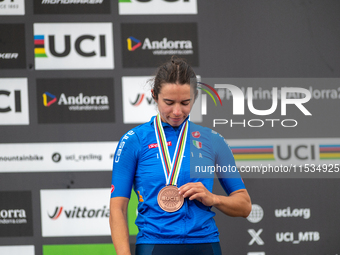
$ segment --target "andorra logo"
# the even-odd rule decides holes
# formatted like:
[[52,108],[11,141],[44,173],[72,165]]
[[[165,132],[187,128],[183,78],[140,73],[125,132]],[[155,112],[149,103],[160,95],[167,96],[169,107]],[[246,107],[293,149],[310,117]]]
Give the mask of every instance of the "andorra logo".
[[[127,47],[129,51],[133,51],[140,47],[142,45],[140,40],[137,39],[131,36],[127,39]],[[132,45],[134,41],[135,45],[133,47]]]
[[[48,107],[57,101],[57,100],[56,96],[48,92],[45,92],[43,95],[43,103],[45,107]],[[49,101],[48,102],[48,97],[52,99]]]

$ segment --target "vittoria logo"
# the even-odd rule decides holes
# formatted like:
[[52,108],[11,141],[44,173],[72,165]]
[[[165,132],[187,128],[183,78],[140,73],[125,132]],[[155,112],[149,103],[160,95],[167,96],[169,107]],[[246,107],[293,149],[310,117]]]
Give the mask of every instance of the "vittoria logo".
[[51,219],[55,220],[58,219],[61,214],[63,210],[63,209],[62,205],[61,207],[56,207],[56,209],[53,215],[52,216],[48,215]]
[[110,212],[109,209],[109,202],[106,195],[110,193],[110,188],[104,189],[83,189],[45,190],[40,191],[42,230],[42,237],[63,236],[110,236],[110,231],[108,221]]
[[146,101],[148,105],[155,104],[155,102],[152,97],[147,97],[145,93],[138,93],[136,98],[135,101],[131,102],[130,100],[131,105],[135,106],[139,106],[143,101],[144,98],[145,100]]
[[36,23],[34,26],[34,43],[35,65],[37,70],[46,70],[79,69],[113,69],[113,48],[112,23]]
[[109,209],[105,206],[102,207],[104,208],[90,209],[86,208],[88,207],[83,207],[75,206],[71,209],[66,209],[65,210],[63,206],[57,206],[54,210],[53,215],[48,215],[49,219],[56,220],[60,217],[64,217],[68,219],[79,218],[96,218],[101,217],[101,218],[105,217],[108,218],[109,216]]
[[157,114],[155,103],[152,97],[150,89],[147,89],[145,85],[152,77],[150,76],[137,76],[135,77],[122,77],[122,87],[123,115],[123,119],[124,123],[141,123],[149,121],[151,117]]

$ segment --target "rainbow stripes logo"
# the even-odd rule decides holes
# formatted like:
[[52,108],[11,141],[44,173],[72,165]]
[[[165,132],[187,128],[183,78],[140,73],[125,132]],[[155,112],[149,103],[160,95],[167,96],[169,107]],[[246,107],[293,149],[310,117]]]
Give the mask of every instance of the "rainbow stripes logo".
[[[133,51],[140,47],[142,45],[140,40],[137,39],[131,36],[127,39],[127,47],[129,51]],[[137,43],[133,46],[132,47],[132,42]]]
[[217,105],[216,101],[213,95],[208,90],[203,88],[202,86],[205,86],[206,87],[210,89],[217,97],[222,107],[222,102],[220,97],[215,89],[209,85],[204,83],[199,82],[197,83],[201,85],[201,86],[198,86],[198,89],[200,89],[207,93],[213,100],[215,104],[216,107]]
[[[51,94],[52,93],[46,92],[43,95],[43,103],[45,107],[48,107],[57,101],[57,100],[56,96]],[[48,101],[48,97],[52,98],[50,99],[52,100]]]
[[273,146],[232,146],[234,147],[230,147],[233,153],[234,157],[236,161],[243,161],[264,160],[275,160]]
[[45,44],[44,35],[35,35],[34,38],[34,49],[35,57],[47,57],[45,50]]
[[[215,89],[209,85],[201,82],[198,82],[198,89],[199,89],[207,93],[213,100],[215,104],[216,107],[217,105],[216,101],[212,93],[208,90],[202,87],[205,87],[211,90],[217,97],[219,101],[221,106],[222,106],[222,102],[220,97]],[[206,94],[202,94],[201,97],[201,113],[202,115],[206,115],[207,113],[207,103]]]
[[340,159],[340,144],[336,144],[338,145],[319,145],[319,151],[320,159]]

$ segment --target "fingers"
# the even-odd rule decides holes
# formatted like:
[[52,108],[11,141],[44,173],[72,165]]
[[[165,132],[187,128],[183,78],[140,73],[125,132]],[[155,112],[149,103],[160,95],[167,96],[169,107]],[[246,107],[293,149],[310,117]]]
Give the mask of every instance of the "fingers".
[[195,194],[189,197],[189,200],[194,200],[195,199],[199,201],[200,202],[202,202],[202,196],[201,198],[202,194],[198,193]]
[[193,200],[195,199],[199,201],[200,202],[202,202],[207,195],[208,191],[205,187],[201,182],[197,182],[199,183],[188,183],[184,185],[179,188],[179,194],[180,194],[185,198],[189,198],[189,200]]
[[188,183],[184,185],[179,188],[179,194],[184,194],[189,190],[195,188],[200,188],[205,189],[205,186],[200,182],[196,182],[198,183]]
[[200,202],[207,206],[212,206],[214,203],[214,195],[210,192],[206,188],[201,182],[196,182],[198,183],[188,183],[184,185],[179,188],[179,194],[183,196],[185,198],[189,198],[189,200],[195,200],[195,199]]
[[185,198],[189,197],[190,200],[192,200],[191,197],[192,196],[196,194],[204,193],[204,191],[202,189],[198,188],[190,188],[190,189],[182,193],[179,194],[182,194],[184,198]]

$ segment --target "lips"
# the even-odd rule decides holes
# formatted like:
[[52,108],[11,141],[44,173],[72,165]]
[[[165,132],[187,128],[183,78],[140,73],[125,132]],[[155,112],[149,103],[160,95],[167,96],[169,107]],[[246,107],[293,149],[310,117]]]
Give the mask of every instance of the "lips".
[[184,118],[174,118],[170,117],[170,119],[174,122],[178,122],[182,120]]

